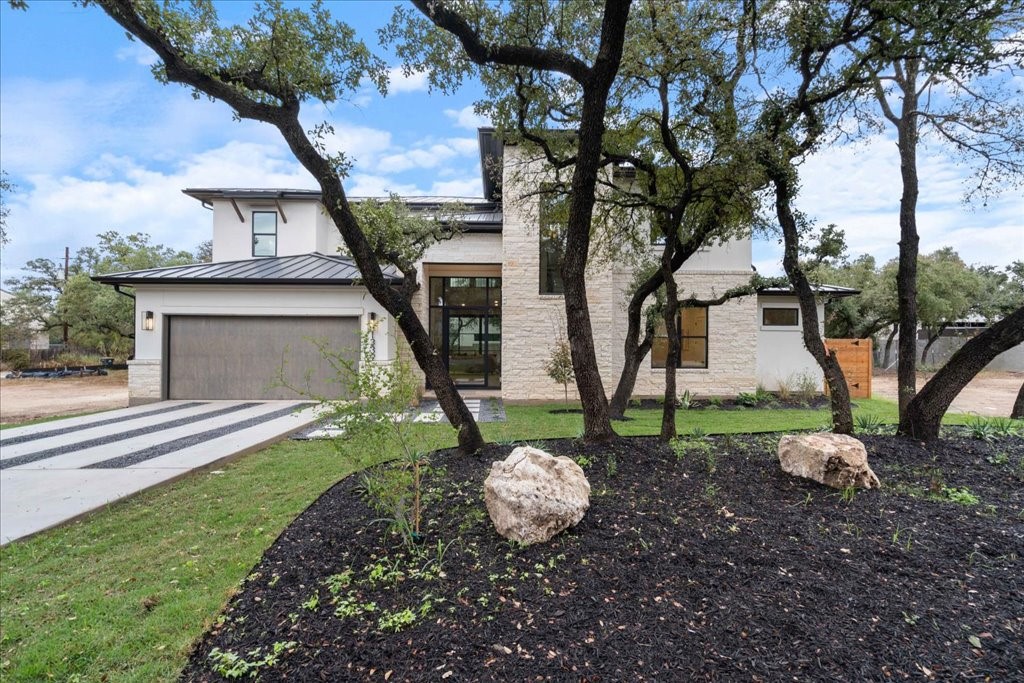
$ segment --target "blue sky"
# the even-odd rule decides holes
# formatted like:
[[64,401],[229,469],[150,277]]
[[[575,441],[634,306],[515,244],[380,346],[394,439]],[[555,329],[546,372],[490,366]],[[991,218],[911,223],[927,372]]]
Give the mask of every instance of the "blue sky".
[[[227,106],[193,98],[183,87],[157,84],[150,73],[151,54],[141,45],[129,42],[119,28],[96,8],[76,8],[68,2],[35,1],[28,12],[13,12],[5,2],[0,10],[0,164],[18,188],[10,198],[9,236],[12,241],[2,251],[2,277],[11,277],[29,258],[60,258],[66,245],[73,250],[93,243],[96,234],[108,230],[149,233],[155,242],[187,250],[211,236],[210,214],[179,191],[187,186],[315,188],[313,181],[292,158],[274,129],[261,124],[234,121]],[[479,196],[481,189],[475,129],[484,123],[471,108],[481,89],[471,82],[452,97],[428,92],[423,77],[403,78],[396,67],[390,94],[384,99],[369,88],[330,108],[307,111],[307,121],[332,120],[342,146],[356,161],[345,188],[353,195],[404,194]],[[846,230],[852,254],[868,252],[883,261],[896,255],[898,233],[899,167],[892,137],[884,133],[853,145],[831,148],[806,161],[799,207],[823,223],[834,222]],[[1006,194],[974,210],[960,203],[967,172],[940,148],[921,153],[922,192],[919,219],[922,252],[953,245],[968,262],[1002,265],[1024,257],[1024,202],[1019,193]],[[338,2],[331,9],[374,45],[374,31],[389,19],[391,2]],[[755,262],[762,273],[778,273],[780,252],[773,240],[755,244]],[[240,19],[246,3],[224,3],[222,12]]]

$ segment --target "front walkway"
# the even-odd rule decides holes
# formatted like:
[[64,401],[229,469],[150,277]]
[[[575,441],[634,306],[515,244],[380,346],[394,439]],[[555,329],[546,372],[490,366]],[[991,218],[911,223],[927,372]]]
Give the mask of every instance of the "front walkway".
[[312,404],[296,401],[169,401],[0,431],[0,545],[71,520],[103,506],[156,485],[267,446],[312,423],[317,418]]
[[[506,422],[506,415],[501,399],[493,396],[482,398],[471,398],[463,396],[467,407],[477,422]],[[409,411],[407,415],[402,415],[399,419],[403,421],[410,419],[414,422],[421,423],[448,423],[447,418],[436,400],[423,400],[416,409]],[[339,437],[344,434],[344,425],[326,420],[302,432],[294,434],[292,438],[297,440],[312,439],[326,439]]]

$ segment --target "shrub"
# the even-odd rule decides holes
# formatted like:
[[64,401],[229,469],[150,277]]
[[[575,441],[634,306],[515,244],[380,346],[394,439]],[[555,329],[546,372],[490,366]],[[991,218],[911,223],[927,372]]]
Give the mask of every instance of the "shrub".
[[568,405],[568,385],[575,380],[571,356],[571,348],[567,340],[559,339],[554,346],[550,357],[545,366],[546,373],[555,381],[563,385],[565,400],[565,404]]
[[30,367],[31,361],[30,355],[28,351],[24,349],[5,349],[0,352],[0,361],[8,368],[15,371],[23,370]]

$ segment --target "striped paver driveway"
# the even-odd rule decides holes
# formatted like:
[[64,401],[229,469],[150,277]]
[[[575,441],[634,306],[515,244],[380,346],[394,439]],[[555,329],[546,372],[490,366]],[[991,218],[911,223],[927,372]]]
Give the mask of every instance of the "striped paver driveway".
[[0,545],[68,521],[134,493],[177,478],[197,468],[203,468],[271,444],[316,421],[315,405],[298,401],[169,401],[0,431]]

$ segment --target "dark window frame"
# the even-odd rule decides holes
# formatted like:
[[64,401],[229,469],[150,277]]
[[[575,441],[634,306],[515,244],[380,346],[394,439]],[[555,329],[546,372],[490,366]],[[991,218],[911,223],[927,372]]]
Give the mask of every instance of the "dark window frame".
[[[710,339],[709,335],[710,313],[711,307],[707,306],[681,307],[677,313],[676,328],[678,332],[680,341],[679,348],[679,357],[675,358],[676,370],[709,370]],[[682,352],[683,342],[687,339],[704,339],[704,357],[702,366],[682,366]],[[683,334],[682,316],[684,311],[689,309],[700,309],[705,310],[703,335],[687,335]],[[657,364],[652,349],[651,358],[651,368],[664,369],[666,364]],[[667,335],[658,335],[656,330],[656,338],[663,338],[667,339]]]
[[[252,246],[251,251],[253,257],[275,257],[278,252],[278,211],[254,210],[251,213],[251,226]],[[274,236],[274,248],[272,254],[256,254],[257,244],[257,235],[268,236]],[[269,214],[274,216],[274,228],[273,232],[269,232],[263,231],[257,232],[256,218],[257,214]]]
[[[539,251],[538,290],[540,296],[564,296],[564,283],[562,279],[561,266],[564,259],[564,239],[567,221],[563,220],[554,221],[550,217],[550,206],[560,201],[567,202],[569,196],[556,194],[554,188],[545,188],[539,196],[538,218],[539,232],[538,247]],[[553,271],[547,264],[551,258],[556,258],[557,264]]]
[[[762,315],[761,326],[764,328],[796,328],[800,327],[800,311],[799,306],[762,306]],[[792,323],[771,323],[766,320],[766,315],[769,311],[790,311],[796,313],[796,322]]]

